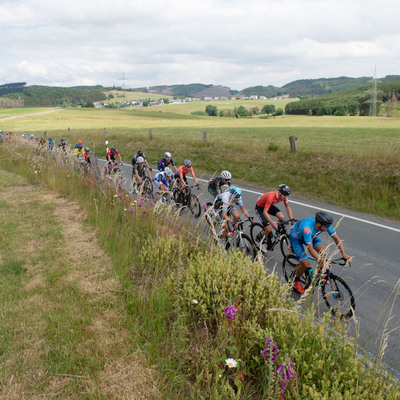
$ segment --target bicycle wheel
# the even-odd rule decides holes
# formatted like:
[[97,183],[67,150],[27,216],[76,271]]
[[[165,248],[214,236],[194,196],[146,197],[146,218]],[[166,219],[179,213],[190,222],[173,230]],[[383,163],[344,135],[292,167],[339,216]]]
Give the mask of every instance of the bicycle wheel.
[[[283,273],[286,281],[289,282],[293,282],[295,277],[296,271],[299,264],[299,262],[295,255],[291,254],[285,256],[283,260],[282,267]],[[303,284],[305,282],[305,278],[304,280]],[[301,279],[302,280],[303,276]]]
[[260,245],[261,247],[264,242],[266,246],[266,239],[264,235],[264,227],[261,223],[256,222],[252,223],[250,229],[250,233],[251,239],[254,245],[258,252],[260,249]]
[[146,178],[144,182],[145,186],[145,187],[148,193],[153,193],[153,184],[151,180],[147,177]]
[[332,314],[344,319],[352,318],[355,308],[355,301],[351,290],[345,281],[341,278],[333,274],[330,274],[328,282],[322,279],[320,283],[321,287],[322,296],[328,308],[331,310]]
[[291,249],[291,245],[289,239],[287,235],[283,234],[280,239],[280,247],[283,257],[285,257],[290,254],[294,254],[293,253]]
[[234,242],[234,246],[240,250],[245,256],[251,257],[252,261],[255,257],[254,246],[250,238],[250,237],[245,234],[239,234],[235,243]]
[[201,206],[199,201],[196,195],[192,194],[190,194],[188,201],[188,207],[192,213],[195,218],[197,218],[200,216],[201,212]]

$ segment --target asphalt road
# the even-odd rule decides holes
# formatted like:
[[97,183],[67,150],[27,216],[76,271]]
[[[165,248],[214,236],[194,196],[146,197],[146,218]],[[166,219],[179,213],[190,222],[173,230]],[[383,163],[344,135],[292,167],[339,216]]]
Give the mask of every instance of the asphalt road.
[[[382,218],[339,208],[334,206],[304,199],[292,194],[289,199],[293,214],[296,219],[314,216],[316,211],[323,210],[332,214],[336,223],[341,220],[336,229],[337,233],[343,242],[347,253],[353,257],[352,267],[343,267],[335,266],[333,272],[345,279],[352,290],[356,301],[355,318],[349,321],[349,328],[352,334],[359,334],[358,344],[377,357],[382,349],[383,343],[386,343],[383,360],[391,367],[400,372],[400,300],[396,293],[400,285],[400,222],[388,221]],[[244,205],[249,211],[251,215],[255,216],[254,207],[259,196],[269,190],[256,188],[232,181],[242,189]],[[277,246],[270,258],[265,264],[266,271],[276,270],[281,278],[282,254]],[[201,184],[201,204],[212,200],[207,191],[208,177],[197,176]],[[131,177],[131,168],[130,164],[124,164],[123,171],[125,178]],[[314,293],[316,304],[321,305],[320,312],[328,311],[326,306],[318,300],[318,294]],[[319,236],[325,244],[334,243],[326,233]],[[292,297],[296,299],[299,295],[293,294]],[[278,204],[282,211],[285,208]]]

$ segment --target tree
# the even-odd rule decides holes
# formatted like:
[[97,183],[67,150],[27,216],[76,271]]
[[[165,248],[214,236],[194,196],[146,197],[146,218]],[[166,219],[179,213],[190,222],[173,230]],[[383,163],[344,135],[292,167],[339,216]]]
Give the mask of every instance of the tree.
[[264,105],[261,112],[267,114],[273,114],[275,111],[275,105],[271,104],[268,104]]
[[216,116],[218,115],[218,111],[216,106],[211,105],[207,105],[205,111],[209,116]]
[[238,118],[247,117],[249,114],[248,110],[243,106],[242,105],[240,106],[236,109],[236,115]]
[[282,108],[278,108],[274,114],[274,116],[279,116],[284,114],[284,112]]

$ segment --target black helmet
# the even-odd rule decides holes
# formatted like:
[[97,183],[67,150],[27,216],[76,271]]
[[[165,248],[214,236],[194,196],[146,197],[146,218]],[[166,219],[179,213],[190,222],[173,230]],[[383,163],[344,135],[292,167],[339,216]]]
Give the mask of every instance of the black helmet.
[[193,165],[192,164],[190,160],[186,160],[185,159],[184,164],[187,168],[189,168]]
[[111,149],[112,152],[116,152],[116,150],[117,150],[115,146],[112,146]]
[[65,141],[64,138],[61,138],[60,140],[61,142]]
[[328,213],[321,211],[316,213],[315,218],[316,222],[317,222],[327,227],[333,224],[333,219]]
[[137,153],[138,156],[143,156],[143,151],[142,150],[138,150]]
[[290,188],[286,185],[284,184],[280,184],[278,189],[280,193],[285,196],[289,196],[291,193],[291,192]]

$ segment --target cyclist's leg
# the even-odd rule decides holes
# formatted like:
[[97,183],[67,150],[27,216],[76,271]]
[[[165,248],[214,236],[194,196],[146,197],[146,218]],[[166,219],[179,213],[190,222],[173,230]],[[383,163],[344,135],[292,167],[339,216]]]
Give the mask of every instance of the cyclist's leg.
[[295,256],[296,256],[300,263],[297,269],[296,274],[296,279],[300,278],[303,273],[309,268],[310,262],[305,251],[303,245],[305,243],[294,238],[289,235],[289,239],[291,243]]
[[267,239],[267,240],[271,241],[271,239],[269,237],[270,234],[272,230],[272,227],[271,227],[269,222],[265,217],[263,214],[264,210],[264,208],[256,205],[255,208],[255,212],[261,222],[261,223],[264,227],[264,235]]

